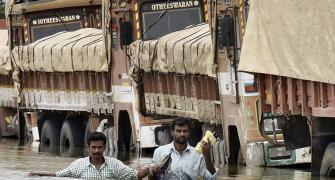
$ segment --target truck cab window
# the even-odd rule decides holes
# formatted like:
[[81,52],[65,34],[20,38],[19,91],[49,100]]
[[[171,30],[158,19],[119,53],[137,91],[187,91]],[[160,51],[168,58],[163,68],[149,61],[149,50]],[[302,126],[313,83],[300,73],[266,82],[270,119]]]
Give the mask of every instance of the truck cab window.
[[[142,28],[143,40],[147,40],[154,39],[175,31],[181,30],[188,26],[193,25],[199,24],[203,22],[203,15],[200,1],[192,1],[192,3],[187,3],[183,1],[172,1],[167,3],[165,2],[154,2],[146,3],[141,6],[141,12]],[[178,19],[178,21],[175,20]]]
[[50,25],[45,26],[40,26],[32,27],[31,29],[32,33],[31,34],[32,38],[32,42],[33,42],[44,37],[54,34],[58,32],[65,31],[73,31],[81,28],[80,22],[75,22],[73,23],[69,23],[65,25],[61,23],[55,24],[50,26]]
[[81,10],[77,10],[73,10],[49,12],[43,12],[39,14],[31,14],[29,17],[29,24],[30,30],[31,42],[33,42],[37,40],[54,34],[59,32],[66,31],[74,31],[79,29],[83,26],[81,24],[83,15],[82,14]]

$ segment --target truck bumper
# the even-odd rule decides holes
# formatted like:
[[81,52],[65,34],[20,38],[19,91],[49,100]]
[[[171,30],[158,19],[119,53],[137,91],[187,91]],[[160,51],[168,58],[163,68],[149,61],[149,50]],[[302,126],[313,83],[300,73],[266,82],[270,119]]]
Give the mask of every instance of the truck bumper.
[[307,163],[311,163],[311,154],[310,147],[302,148],[294,150],[288,151],[285,150],[285,147],[281,146],[274,147],[269,143],[265,141],[263,142],[258,142],[248,143],[246,146],[246,154],[245,161],[247,166],[283,166],[297,164]]
[[311,154],[310,147],[307,147],[288,151],[287,152],[284,146],[277,146],[275,147],[271,145],[271,144],[267,142],[263,142],[264,146],[264,155],[265,165],[268,166],[281,166],[297,164],[306,163],[310,163],[311,161]]

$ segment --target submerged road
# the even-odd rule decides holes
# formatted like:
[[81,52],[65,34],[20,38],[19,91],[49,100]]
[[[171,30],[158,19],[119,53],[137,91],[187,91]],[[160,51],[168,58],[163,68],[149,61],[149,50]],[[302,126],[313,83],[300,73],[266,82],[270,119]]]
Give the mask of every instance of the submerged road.
[[[20,144],[14,139],[0,139],[0,179],[17,179],[46,180],[61,179],[63,180],[72,178],[40,177],[28,177],[27,174],[31,171],[57,171],[69,165],[76,158],[70,158],[39,152],[39,142]],[[311,178],[308,166],[304,166],[275,168],[253,167],[255,168],[240,166],[227,166],[220,169],[218,179],[234,179],[247,180],[266,179],[270,180],[279,179],[320,179],[318,178]],[[139,157],[137,154],[124,154],[118,157],[131,167],[138,169],[150,163],[151,159],[150,158],[151,154]]]

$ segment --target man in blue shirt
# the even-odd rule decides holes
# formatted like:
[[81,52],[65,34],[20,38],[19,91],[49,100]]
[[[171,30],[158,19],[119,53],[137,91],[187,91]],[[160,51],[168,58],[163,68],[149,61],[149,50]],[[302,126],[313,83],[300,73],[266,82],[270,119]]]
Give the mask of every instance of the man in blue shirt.
[[[171,165],[170,170],[160,175],[162,180],[171,180],[204,179],[216,179],[217,173],[217,168],[214,167],[210,154],[211,144],[206,142],[202,142],[202,146],[203,154],[201,155],[198,154],[193,147],[188,144],[188,139],[190,135],[190,122],[182,118],[178,118],[172,121],[171,128],[171,133],[173,138],[173,142],[169,144],[160,147],[155,150],[153,157],[153,164],[157,166],[161,163],[161,160],[165,157],[169,155],[171,156]],[[152,179],[155,179],[156,176],[153,176]]]

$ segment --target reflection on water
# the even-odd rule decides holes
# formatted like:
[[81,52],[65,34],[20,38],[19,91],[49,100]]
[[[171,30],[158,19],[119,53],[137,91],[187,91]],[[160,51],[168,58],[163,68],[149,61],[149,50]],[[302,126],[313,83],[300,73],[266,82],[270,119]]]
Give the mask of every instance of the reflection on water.
[[[31,171],[55,171],[60,170],[69,165],[75,158],[64,157],[50,153],[40,151],[39,144],[38,142],[20,143],[16,140],[10,139],[0,139],[0,179],[59,179],[59,178],[39,177],[26,177],[27,173]],[[249,180],[258,179],[311,179],[310,173],[308,167],[303,167],[298,170],[295,168],[269,168],[253,167],[255,168],[239,166],[226,166],[220,169],[218,179],[251,179]],[[124,153],[118,152],[118,158],[133,168],[138,169],[149,164],[150,165],[152,153],[139,155],[132,153]],[[67,178],[60,178],[62,179],[69,179]]]

